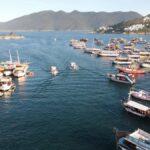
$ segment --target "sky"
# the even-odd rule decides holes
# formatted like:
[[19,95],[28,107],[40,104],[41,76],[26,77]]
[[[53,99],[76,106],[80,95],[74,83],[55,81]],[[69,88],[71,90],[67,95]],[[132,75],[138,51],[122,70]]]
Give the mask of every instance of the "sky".
[[95,12],[104,11],[110,12],[117,11],[135,11],[143,15],[145,15],[150,14],[150,0],[0,0],[0,22],[4,22],[21,16],[45,10],[50,10],[57,11],[62,10],[68,12],[70,12],[74,10],[78,10],[83,12],[88,11],[97,11]]

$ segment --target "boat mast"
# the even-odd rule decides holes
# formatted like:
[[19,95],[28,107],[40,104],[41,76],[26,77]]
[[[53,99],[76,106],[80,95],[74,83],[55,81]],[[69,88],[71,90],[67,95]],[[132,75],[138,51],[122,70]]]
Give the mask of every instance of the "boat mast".
[[11,64],[12,62],[12,57],[9,49],[9,54]]
[[20,65],[20,60],[18,50],[17,51],[17,56],[18,62]]

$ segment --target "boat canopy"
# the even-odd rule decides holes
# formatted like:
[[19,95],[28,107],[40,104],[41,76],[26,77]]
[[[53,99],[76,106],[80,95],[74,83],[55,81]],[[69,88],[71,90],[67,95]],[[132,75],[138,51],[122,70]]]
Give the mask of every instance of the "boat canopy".
[[143,111],[146,111],[150,110],[150,108],[139,103],[138,103],[130,100],[126,102],[127,105],[135,108]]
[[144,149],[142,150],[146,150],[150,149],[150,134],[140,129],[139,129],[134,132],[130,134],[125,139],[130,142],[136,145],[137,145],[137,147]]

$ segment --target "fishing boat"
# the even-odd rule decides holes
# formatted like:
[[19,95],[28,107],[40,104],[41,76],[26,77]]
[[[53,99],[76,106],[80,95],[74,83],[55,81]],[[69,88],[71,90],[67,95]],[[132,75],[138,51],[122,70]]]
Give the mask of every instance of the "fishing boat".
[[117,67],[117,69],[121,72],[127,73],[130,74],[145,74],[146,72],[145,71],[141,69],[137,69],[125,67]]
[[130,61],[127,57],[118,57],[111,63],[119,65],[130,65],[132,63],[131,59]]
[[12,78],[8,77],[4,77],[0,79],[0,91],[6,91],[10,90],[13,85],[14,85],[12,81]]
[[135,84],[135,79],[131,76],[123,74],[119,74],[121,73],[117,74],[107,74],[108,78],[112,81],[116,82],[121,83],[132,85]]
[[129,92],[129,95],[140,100],[149,101],[150,101],[150,92],[143,90],[139,90],[135,91],[137,90],[133,90]]
[[16,62],[16,66],[14,70],[13,71],[13,76],[18,78],[25,77],[27,73],[27,71],[29,67],[29,63],[20,63],[20,60],[19,55],[17,50],[17,55],[18,61]]
[[75,62],[71,62],[70,65],[70,69],[74,70],[78,70],[79,67],[78,66]]
[[24,66],[17,66],[13,71],[13,76],[18,78],[26,76],[27,70],[28,69]]
[[140,129],[137,129],[137,130],[131,133],[127,131],[115,131],[116,143],[118,148],[122,150],[150,150],[150,135],[149,133],[144,131]]
[[56,76],[59,72],[56,66],[51,66],[50,71],[52,75]]
[[146,106],[143,104],[141,104],[137,102],[130,100],[130,98],[127,99],[129,100],[126,100],[122,101],[122,104],[126,111],[133,114],[144,118],[145,117],[150,117],[150,107]]

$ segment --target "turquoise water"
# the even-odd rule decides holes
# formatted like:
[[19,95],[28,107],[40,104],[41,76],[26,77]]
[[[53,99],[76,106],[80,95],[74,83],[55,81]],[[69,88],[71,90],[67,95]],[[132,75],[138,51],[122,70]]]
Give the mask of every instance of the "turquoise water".
[[[31,62],[30,68],[35,74],[35,78],[27,78],[26,81],[22,82],[15,81],[17,88],[14,94],[9,98],[0,98],[0,150],[72,150],[111,150],[115,149],[115,140],[111,128],[116,127],[122,130],[135,130],[136,128],[140,128],[150,132],[150,120],[146,119],[141,119],[125,112],[121,106],[120,100],[127,96],[130,87],[109,82],[106,77],[107,72],[116,72],[115,67],[111,65],[111,60],[104,58],[98,58],[85,54],[78,50],[74,50],[69,44],[70,39],[77,38],[77,39],[87,37],[91,42],[91,47],[93,36],[102,39],[106,42],[112,37],[125,37],[129,39],[136,35],[97,35],[81,33],[65,32],[42,32],[34,33],[22,33],[26,38],[20,41],[0,41],[0,60],[9,60],[8,50],[10,49],[14,60],[16,57],[16,50],[19,50],[20,58],[23,61],[27,61]],[[136,87],[150,90],[150,77],[148,73],[147,75],[138,77]],[[51,65],[56,65],[60,71],[59,76],[53,77],[49,74],[49,68]],[[81,68],[75,72],[69,70],[68,65],[71,61],[75,61]],[[150,36],[143,36],[145,39],[150,40]]]

